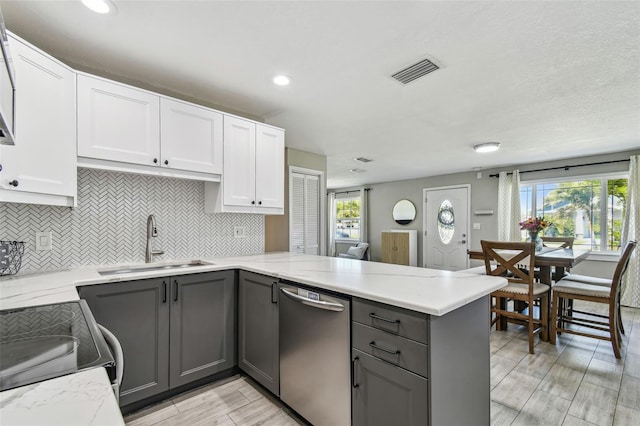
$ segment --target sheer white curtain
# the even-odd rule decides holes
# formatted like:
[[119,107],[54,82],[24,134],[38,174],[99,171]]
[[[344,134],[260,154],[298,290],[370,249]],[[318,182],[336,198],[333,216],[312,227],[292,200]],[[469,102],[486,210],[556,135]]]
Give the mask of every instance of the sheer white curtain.
[[327,225],[328,233],[328,255],[334,257],[336,256],[336,246],[335,242],[336,230],[336,211],[335,194],[336,193],[332,192],[328,194],[327,206],[328,210],[328,227]]
[[[625,215],[622,228],[621,242],[623,247],[629,241],[639,241],[640,235],[640,155],[630,156],[630,164],[627,196],[625,210]],[[640,250],[637,245],[629,261],[628,268],[622,282],[622,287],[621,304],[627,306],[636,307],[640,307]]]
[[[360,197],[360,242],[368,243],[368,190],[362,187]],[[370,249],[366,253],[366,260],[369,260],[369,255]]]
[[510,176],[507,172],[499,172],[498,197],[498,240],[503,241],[521,241],[521,232],[519,224],[520,220],[520,185],[519,170],[514,170]]

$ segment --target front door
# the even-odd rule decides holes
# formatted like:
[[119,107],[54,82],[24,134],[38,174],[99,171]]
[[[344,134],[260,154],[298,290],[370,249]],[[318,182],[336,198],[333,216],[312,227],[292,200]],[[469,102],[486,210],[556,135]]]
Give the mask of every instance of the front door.
[[459,270],[468,268],[468,257],[467,253],[469,228],[469,185],[462,186],[439,188],[424,188],[424,202],[423,265],[428,268],[448,270]]

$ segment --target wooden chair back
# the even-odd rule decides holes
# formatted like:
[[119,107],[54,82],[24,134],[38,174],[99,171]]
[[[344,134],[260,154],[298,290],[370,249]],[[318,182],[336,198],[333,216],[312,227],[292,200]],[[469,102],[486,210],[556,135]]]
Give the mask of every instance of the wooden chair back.
[[532,287],[534,280],[535,250],[535,242],[516,242],[490,241],[482,240],[481,243],[483,250],[486,274],[490,275],[506,277],[510,283],[521,284],[526,284]]
[[542,236],[543,245],[547,246],[547,243],[552,243],[551,246],[555,247],[573,249],[574,237],[546,237]]
[[615,270],[612,282],[611,294],[616,295],[620,291],[621,281],[628,266],[631,255],[637,244],[637,241],[628,241],[624,249]]

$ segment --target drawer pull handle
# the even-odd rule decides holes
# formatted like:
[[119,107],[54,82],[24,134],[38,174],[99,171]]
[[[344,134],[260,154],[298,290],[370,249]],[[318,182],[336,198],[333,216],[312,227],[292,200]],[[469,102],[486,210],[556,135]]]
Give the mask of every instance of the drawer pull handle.
[[375,341],[372,341],[369,345],[374,349],[375,349],[394,355],[398,355],[398,357],[401,353],[400,350],[390,350],[380,346],[376,345]]
[[374,313],[370,313],[369,316],[373,319],[395,324],[400,324],[400,320],[396,319],[397,320],[392,320],[382,317],[378,316]]

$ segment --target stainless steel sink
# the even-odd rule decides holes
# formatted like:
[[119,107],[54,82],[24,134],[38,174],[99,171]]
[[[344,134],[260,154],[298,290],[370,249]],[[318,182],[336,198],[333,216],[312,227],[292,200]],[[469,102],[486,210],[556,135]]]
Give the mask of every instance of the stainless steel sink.
[[113,275],[133,273],[153,271],[158,271],[172,269],[181,269],[202,266],[213,265],[213,263],[207,262],[200,260],[194,260],[190,261],[168,263],[156,264],[135,265],[116,268],[100,269],[97,272],[101,275]]

